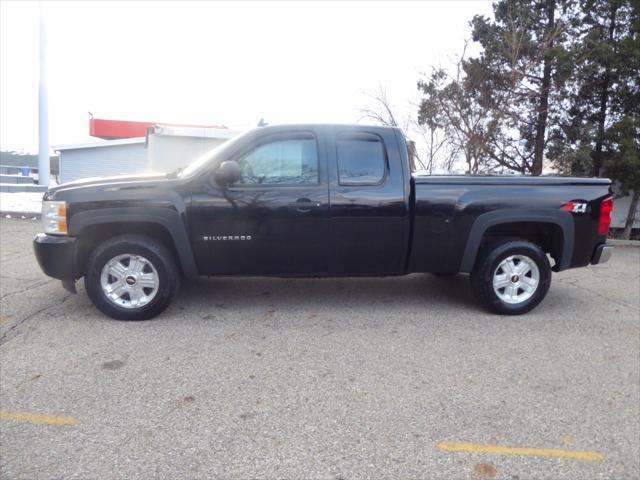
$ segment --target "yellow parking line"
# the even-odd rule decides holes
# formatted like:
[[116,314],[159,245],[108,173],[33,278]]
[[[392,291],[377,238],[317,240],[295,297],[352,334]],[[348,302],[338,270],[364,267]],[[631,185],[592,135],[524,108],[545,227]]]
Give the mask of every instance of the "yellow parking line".
[[591,461],[600,461],[604,459],[604,455],[598,452],[588,451],[579,451],[556,449],[532,448],[509,447],[494,445],[452,442],[442,442],[437,445],[438,449],[451,452],[464,452],[485,453],[503,455],[515,455],[538,456],[572,458]]
[[75,418],[68,416],[57,416],[27,413],[23,412],[10,412],[0,411],[0,420],[11,421],[23,423],[58,425],[73,425],[77,423]]

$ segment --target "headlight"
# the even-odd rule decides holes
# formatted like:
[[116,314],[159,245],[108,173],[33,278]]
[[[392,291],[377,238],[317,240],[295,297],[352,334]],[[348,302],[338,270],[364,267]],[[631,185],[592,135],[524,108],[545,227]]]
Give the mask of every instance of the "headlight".
[[62,201],[43,201],[42,208],[42,217],[44,232],[50,234],[67,234],[66,202]]

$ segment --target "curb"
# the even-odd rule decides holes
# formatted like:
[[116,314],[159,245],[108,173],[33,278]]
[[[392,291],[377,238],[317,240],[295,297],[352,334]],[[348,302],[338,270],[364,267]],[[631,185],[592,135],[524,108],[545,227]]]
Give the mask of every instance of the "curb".
[[614,239],[608,239],[606,243],[615,246],[631,246],[640,247],[640,241],[638,240],[634,240]]

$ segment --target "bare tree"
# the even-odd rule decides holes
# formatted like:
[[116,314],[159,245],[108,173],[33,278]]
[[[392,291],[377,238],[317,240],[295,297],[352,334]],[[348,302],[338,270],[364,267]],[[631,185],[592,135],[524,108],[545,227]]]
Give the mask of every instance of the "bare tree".
[[[458,156],[458,149],[454,146],[450,142],[441,126],[434,123],[420,124],[414,116],[409,114],[402,116],[390,100],[385,87],[379,86],[374,93],[365,94],[371,101],[372,105],[361,109],[361,119],[366,119],[380,125],[401,128],[407,137],[409,154],[415,170],[420,170],[431,174],[435,171],[443,171],[451,173]],[[407,102],[407,112],[417,111],[418,105]]]
[[442,132],[453,156],[448,162],[454,163],[457,156],[461,156],[466,165],[466,173],[475,174],[489,171],[493,168],[487,150],[487,142],[493,127],[488,121],[488,109],[479,101],[477,91],[470,87],[469,83],[470,79],[465,75],[464,66],[466,47],[466,42],[463,51],[456,62],[453,75],[443,68],[434,68],[430,77],[426,80],[418,81],[418,88],[423,94],[418,113],[418,123],[430,130],[436,129]]
[[400,121],[398,115],[394,112],[394,108],[388,98],[385,86],[380,85],[375,92],[365,94],[373,103],[372,107],[360,108],[361,119],[369,119],[380,125],[392,127],[398,127],[406,131],[409,126],[410,119],[406,118]]
[[447,135],[442,126],[434,123],[421,124],[416,120],[412,120],[411,125],[411,134],[421,139],[421,144],[422,148],[417,150],[416,154],[420,159],[424,170],[430,174],[440,171],[441,172],[452,173],[455,169],[455,165],[459,158],[460,151]]

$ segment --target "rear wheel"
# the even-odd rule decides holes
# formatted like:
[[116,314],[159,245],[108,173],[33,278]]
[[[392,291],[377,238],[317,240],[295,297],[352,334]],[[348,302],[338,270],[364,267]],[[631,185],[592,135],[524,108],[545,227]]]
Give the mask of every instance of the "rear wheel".
[[149,237],[138,235],[123,235],[105,241],[90,256],[84,281],[88,295],[99,310],[113,318],[121,320],[140,320],[152,318],[167,308],[179,288],[180,274],[172,254],[165,246]]
[[551,279],[551,268],[548,260],[544,252],[539,246],[527,241],[514,239],[490,244],[483,250],[471,275],[471,283],[474,294],[486,308],[495,313],[502,314],[516,315],[526,313],[538,305],[544,298],[549,290]]

